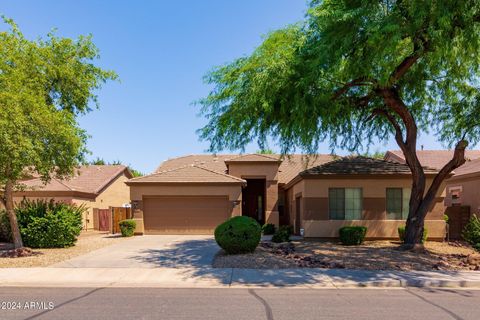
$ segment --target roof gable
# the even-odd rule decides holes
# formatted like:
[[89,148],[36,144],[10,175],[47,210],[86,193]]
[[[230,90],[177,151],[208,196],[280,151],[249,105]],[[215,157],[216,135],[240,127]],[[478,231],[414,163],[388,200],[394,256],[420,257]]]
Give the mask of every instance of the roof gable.
[[282,162],[282,161],[278,155],[262,154],[244,154],[246,155],[241,155],[233,158],[231,159],[226,159],[224,163],[246,162],[265,162],[278,163]]

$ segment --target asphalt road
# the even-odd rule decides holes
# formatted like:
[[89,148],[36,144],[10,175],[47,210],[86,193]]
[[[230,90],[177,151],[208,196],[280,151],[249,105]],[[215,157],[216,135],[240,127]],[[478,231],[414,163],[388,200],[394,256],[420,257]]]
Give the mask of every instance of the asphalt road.
[[[355,319],[381,320],[410,319],[434,320],[449,319],[480,319],[480,291],[468,290],[422,289],[328,289],[323,290],[285,289],[166,289],[144,288],[10,288],[2,287],[0,291],[0,319],[129,319],[243,319],[247,320],[260,319]],[[21,309],[12,310],[15,305]]]

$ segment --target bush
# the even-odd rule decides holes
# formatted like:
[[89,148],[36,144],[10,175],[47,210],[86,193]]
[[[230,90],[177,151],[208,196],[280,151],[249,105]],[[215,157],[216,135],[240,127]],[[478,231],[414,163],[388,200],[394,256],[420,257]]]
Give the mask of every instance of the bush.
[[[405,241],[405,232],[406,228],[405,226],[401,226],[397,228],[399,229],[398,230],[399,238],[402,243]],[[422,237],[422,243],[424,243],[427,241],[428,235],[428,229],[424,227],[424,229]]]
[[262,231],[264,235],[273,235],[275,233],[276,229],[274,224],[268,223],[269,224],[264,224],[262,228]]
[[480,220],[477,216],[473,215],[472,216],[462,232],[462,236],[464,240],[468,242],[472,245],[480,244]]
[[84,206],[77,206],[72,204],[49,202],[41,200],[35,201],[31,201],[25,200],[15,209],[18,221],[20,232],[25,246],[33,248],[55,248],[68,247],[74,245],[82,229],[82,213],[86,210]]
[[12,240],[11,230],[10,226],[10,222],[7,214],[5,210],[0,210],[0,241],[7,242],[11,242]]
[[256,220],[245,216],[237,216],[231,218],[218,226],[215,230],[215,239],[218,245],[228,254],[235,254],[250,253],[254,251],[260,242],[262,229]]
[[134,233],[136,226],[136,221],[135,221],[131,219],[126,219],[128,220],[123,220],[119,222],[119,226],[123,237],[130,237],[134,235]]
[[363,226],[346,226],[339,229],[340,240],[342,244],[347,245],[360,245],[364,240],[367,230],[367,228]]
[[478,251],[480,251],[480,243],[476,243],[478,244],[473,245],[473,248],[477,250]]
[[292,227],[290,226],[280,226],[279,228],[274,234],[272,238],[272,242],[278,243],[291,241],[290,240],[290,236],[292,235],[293,231]]

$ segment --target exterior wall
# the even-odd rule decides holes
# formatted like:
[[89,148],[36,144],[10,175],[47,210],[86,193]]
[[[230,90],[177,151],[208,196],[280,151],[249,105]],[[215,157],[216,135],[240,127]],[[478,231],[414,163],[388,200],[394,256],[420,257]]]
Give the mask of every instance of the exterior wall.
[[262,178],[266,178],[265,223],[271,223],[277,226],[279,225],[278,198],[278,173],[279,163],[275,162],[261,163],[253,162],[247,162],[243,163],[240,162],[236,163],[230,163],[228,166],[228,174],[237,177],[245,179]]
[[[386,188],[411,188],[411,180],[407,178],[386,177],[361,179],[350,176],[350,178],[322,179],[302,179],[288,189],[286,193],[289,204],[288,208],[291,225],[296,226],[296,200],[302,201],[299,205],[300,209],[300,222],[299,227],[304,228],[306,237],[338,237],[338,229],[343,226],[350,225],[363,225],[368,227],[367,238],[398,238],[397,227],[405,224],[405,220],[387,220],[386,211]],[[329,207],[328,192],[329,188],[362,188],[363,201],[362,220],[329,220]],[[445,192],[443,188],[426,218],[426,225],[431,239],[444,239],[446,227],[443,218],[445,208],[443,202]],[[432,181],[428,180],[427,185]]]
[[176,185],[168,184],[132,184],[130,187],[130,198],[132,202],[133,217],[137,222],[136,234],[144,234],[143,209],[143,201],[144,197],[155,196],[227,196],[232,205],[232,209],[231,216],[236,216],[241,215],[241,205],[242,189],[240,184],[205,184],[180,184]]
[[454,178],[447,180],[446,194],[445,203],[446,206],[453,206],[452,196],[451,191],[452,188],[461,188],[460,194],[460,198],[456,201],[455,200],[455,205],[470,206],[471,213],[480,216],[480,176],[469,176],[471,177]]

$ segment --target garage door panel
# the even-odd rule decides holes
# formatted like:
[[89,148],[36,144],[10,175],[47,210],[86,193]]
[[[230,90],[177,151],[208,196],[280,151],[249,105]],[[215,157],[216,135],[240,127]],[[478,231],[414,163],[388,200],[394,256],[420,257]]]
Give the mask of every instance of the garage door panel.
[[219,224],[228,219],[231,215],[231,207],[227,197],[162,197],[158,198],[144,198],[144,221],[146,234],[213,234],[215,227]]

